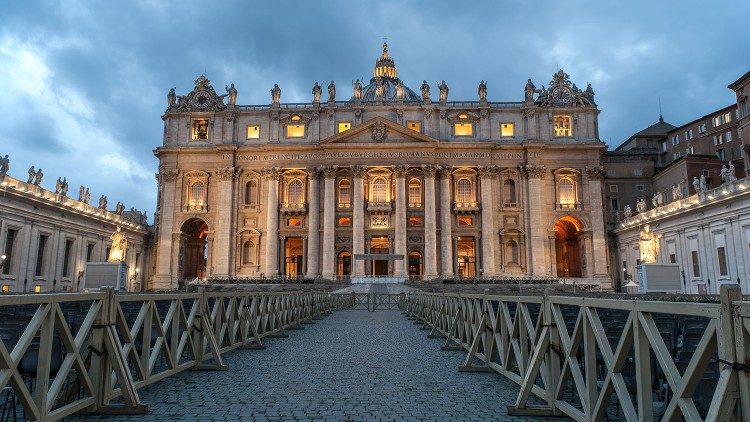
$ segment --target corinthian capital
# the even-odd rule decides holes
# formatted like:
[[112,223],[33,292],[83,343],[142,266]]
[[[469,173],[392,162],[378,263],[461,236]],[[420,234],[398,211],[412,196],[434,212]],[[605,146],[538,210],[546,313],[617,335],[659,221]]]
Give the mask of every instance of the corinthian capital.
[[171,168],[173,169],[161,169],[159,174],[162,182],[171,182],[176,180],[179,175],[179,169],[175,168]]
[[519,167],[519,170],[524,177],[529,178],[543,179],[546,175],[547,171],[546,166],[540,165],[526,164],[528,165],[523,165]]
[[449,166],[441,166],[439,167],[438,168],[438,173],[441,178],[450,178],[450,177],[452,173],[452,168]]
[[590,167],[588,167],[585,169],[589,179],[596,180],[600,180],[604,179],[605,173],[605,169],[601,166],[594,166]]
[[394,173],[397,178],[404,178],[408,170],[408,166],[404,165],[399,165],[394,167]]
[[438,166],[428,165],[423,165],[422,164],[421,169],[425,177],[434,177],[434,176],[438,170]]
[[222,180],[232,180],[236,174],[237,168],[233,167],[223,167],[225,168],[220,168],[215,171],[215,174]]
[[265,168],[261,169],[261,173],[264,178],[270,180],[277,180],[279,179],[281,175],[281,171],[279,168],[275,167],[270,167],[272,168]]
[[486,179],[493,178],[497,176],[499,171],[497,166],[482,166],[480,167],[479,168],[479,174],[482,179]]
[[337,173],[337,166],[333,165],[335,166],[327,166],[322,168],[322,172],[323,172],[325,178],[335,178]]
[[352,166],[351,169],[353,176],[358,178],[362,178],[364,175],[366,171],[366,167],[364,166]]

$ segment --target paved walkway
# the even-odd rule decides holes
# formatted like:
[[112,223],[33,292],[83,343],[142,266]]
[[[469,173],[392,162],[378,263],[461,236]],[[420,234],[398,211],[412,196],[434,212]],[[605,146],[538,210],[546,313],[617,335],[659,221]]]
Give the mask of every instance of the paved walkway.
[[289,338],[269,339],[265,350],[239,350],[228,353],[225,358],[230,370],[225,372],[187,371],[140,391],[142,400],[153,407],[148,415],[113,418],[107,420],[377,420],[514,420],[506,414],[506,406],[514,400],[518,390],[517,386],[496,373],[459,373],[457,369],[465,353],[440,351],[441,340],[427,339],[426,334],[398,311],[381,311],[373,312],[349,310],[336,312],[300,331],[289,331]]

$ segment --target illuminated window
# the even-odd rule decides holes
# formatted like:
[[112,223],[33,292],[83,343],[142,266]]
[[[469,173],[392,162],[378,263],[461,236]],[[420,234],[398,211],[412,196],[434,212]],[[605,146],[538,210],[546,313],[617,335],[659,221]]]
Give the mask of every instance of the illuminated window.
[[409,225],[414,226],[421,226],[422,224],[422,218],[420,217],[414,216],[410,216],[409,219]]
[[298,179],[293,179],[289,184],[287,188],[287,198],[289,204],[299,205],[304,203],[304,187],[302,181]]
[[201,182],[196,182],[189,188],[189,194],[188,203],[191,209],[201,209],[205,204],[205,185]]
[[259,139],[260,135],[260,126],[258,125],[248,125],[247,128],[247,139]]
[[421,122],[417,121],[408,121],[407,123],[407,127],[412,130],[416,132],[421,132]]
[[42,289],[41,285],[35,285],[34,288],[34,293],[41,293]]
[[454,136],[472,136],[473,134],[473,124],[471,123],[455,123],[454,126]]
[[351,224],[351,218],[349,217],[342,217],[338,219],[338,226],[350,226]]
[[258,201],[258,193],[257,182],[254,180],[249,180],[245,185],[245,198],[244,203],[247,205],[257,205]]
[[409,207],[421,207],[421,183],[418,179],[414,178],[409,181]]
[[388,202],[388,197],[387,193],[388,185],[387,181],[383,177],[378,177],[373,180],[372,185],[372,193],[371,197],[373,203],[383,203]]
[[471,217],[460,217],[459,216],[458,221],[459,226],[472,226],[473,224],[473,218]]
[[250,265],[254,263],[255,247],[254,243],[250,241],[244,241],[242,248],[242,265]]
[[514,135],[514,124],[512,123],[501,123],[500,126],[500,133],[502,137],[513,137]]
[[466,178],[463,178],[457,181],[456,198],[456,202],[462,203],[466,203],[473,202],[472,187],[472,181]]
[[292,138],[305,137],[305,125],[301,121],[301,117],[298,115],[293,115],[290,119],[292,123],[287,125],[287,137]]
[[341,133],[346,131],[350,129],[351,127],[351,123],[349,122],[339,122],[338,125],[338,133]]
[[346,208],[350,207],[351,201],[351,187],[349,179],[342,179],[339,183],[339,192],[338,190],[339,198],[339,207]]
[[195,119],[192,123],[192,140],[208,140],[208,131],[209,121],[206,119]]
[[567,178],[561,178],[558,183],[558,188],[559,204],[564,207],[573,207],[576,201],[575,194],[575,189],[574,184],[572,180],[566,177]]
[[300,218],[291,218],[287,219],[287,226],[290,227],[300,227],[302,226],[302,222]]
[[556,137],[568,137],[572,136],[571,116],[561,116],[554,116],[554,132]]
[[10,285],[8,284],[3,284],[2,287],[2,293],[9,293],[10,291]]

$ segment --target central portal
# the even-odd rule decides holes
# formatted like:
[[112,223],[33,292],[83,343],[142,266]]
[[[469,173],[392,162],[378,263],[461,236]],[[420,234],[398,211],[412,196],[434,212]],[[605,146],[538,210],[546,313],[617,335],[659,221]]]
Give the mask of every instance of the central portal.
[[[370,250],[371,254],[389,254],[390,250],[390,244],[388,236],[379,236],[377,237],[373,236],[371,240]],[[386,259],[371,259],[371,274],[376,277],[381,276],[386,276],[390,275],[390,271],[389,266],[390,260]]]

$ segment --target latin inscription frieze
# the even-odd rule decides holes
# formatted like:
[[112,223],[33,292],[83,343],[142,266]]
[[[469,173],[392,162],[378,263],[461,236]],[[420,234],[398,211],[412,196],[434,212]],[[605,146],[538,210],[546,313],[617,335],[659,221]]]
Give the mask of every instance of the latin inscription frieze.
[[[469,151],[358,151],[339,151],[335,152],[270,153],[252,154],[236,154],[236,162],[260,162],[284,160],[298,161],[337,159],[476,159],[499,160],[524,160],[523,152],[491,152]],[[222,159],[227,160],[232,160],[232,154],[223,154]]]

